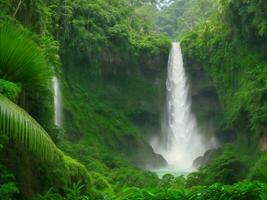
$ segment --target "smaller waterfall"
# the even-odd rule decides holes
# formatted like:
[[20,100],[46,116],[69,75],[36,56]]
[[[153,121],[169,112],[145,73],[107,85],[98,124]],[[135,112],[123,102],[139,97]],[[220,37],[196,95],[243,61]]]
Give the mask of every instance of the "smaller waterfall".
[[61,95],[60,84],[59,80],[55,75],[53,78],[54,100],[54,122],[56,126],[61,127],[62,125],[62,102]]

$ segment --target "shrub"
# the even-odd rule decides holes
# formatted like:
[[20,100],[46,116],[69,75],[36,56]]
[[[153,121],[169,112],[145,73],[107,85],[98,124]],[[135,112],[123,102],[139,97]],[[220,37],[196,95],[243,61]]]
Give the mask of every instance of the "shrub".
[[96,192],[99,192],[97,193],[101,194],[102,198],[104,198],[106,196],[113,196],[114,194],[113,188],[112,187],[105,176],[101,175],[103,174],[93,172],[92,174],[91,172],[92,180],[92,184]]
[[265,155],[264,153],[256,163],[252,170],[252,172],[250,176],[252,177],[249,177],[253,180],[258,180],[263,182],[267,182],[267,172],[266,167],[267,169],[267,155],[265,152]]
[[229,185],[215,184],[208,187],[200,187],[192,188],[188,195],[188,199],[197,200],[219,200],[217,199],[224,200],[230,200],[228,199],[235,200],[261,200],[266,199],[267,195],[267,188],[265,184],[258,182],[241,182],[231,186]]
[[91,186],[91,178],[85,166],[80,163],[74,159],[68,156],[64,156],[65,172],[65,177],[67,177],[69,186],[70,186],[74,183],[79,183],[77,182],[81,181],[80,185],[81,184],[86,186],[86,188],[84,188],[84,191],[88,191],[90,186]]
[[208,165],[200,169],[199,171],[189,174],[186,181],[186,185],[187,187],[191,187],[197,185],[210,185],[214,183],[231,184],[232,184],[239,181],[246,176],[245,175],[245,174],[247,170],[246,165],[237,157],[231,144],[228,144],[224,146],[224,152],[219,156],[215,159],[211,161]]
[[113,170],[112,170],[110,175],[111,183],[115,185],[115,190],[121,190],[122,188],[129,187],[145,187],[143,188],[150,187],[156,187],[159,183],[159,179],[155,173],[141,170],[140,169],[122,168],[118,168]]
[[214,184],[210,186],[200,186],[185,190],[181,189],[176,190],[170,189],[155,189],[147,190],[149,189],[129,188],[126,189],[115,198],[117,200],[220,200],[262,200],[266,199],[267,195],[267,185],[259,182],[241,182],[234,185]]

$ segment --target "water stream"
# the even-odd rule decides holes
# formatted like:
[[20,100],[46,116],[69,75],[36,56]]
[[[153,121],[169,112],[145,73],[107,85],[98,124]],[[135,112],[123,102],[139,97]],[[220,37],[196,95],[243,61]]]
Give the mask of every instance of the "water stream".
[[193,171],[194,169],[192,165],[194,159],[205,154],[203,153],[214,145],[206,142],[204,137],[200,132],[195,118],[191,110],[191,99],[189,93],[189,85],[184,67],[181,48],[179,43],[173,43],[171,53],[170,51],[168,66],[168,76],[166,84],[167,93],[166,104],[163,115],[162,124],[162,130],[163,136],[154,138],[151,142],[154,151],[162,155],[168,163],[168,167],[165,169],[160,169],[159,172],[164,172],[171,171],[175,174],[185,173]]
[[54,100],[54,122],[56,126],[61,127],[62,125],[62,101],[60,88],[60,84],[59,80],[55,75],[53,78]]

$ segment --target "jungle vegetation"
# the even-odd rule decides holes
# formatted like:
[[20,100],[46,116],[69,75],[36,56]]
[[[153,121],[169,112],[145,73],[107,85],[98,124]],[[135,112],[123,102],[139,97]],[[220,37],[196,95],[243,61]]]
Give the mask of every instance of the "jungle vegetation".
[[[5,200],[108,200],[188,200],[212,200],[267,199],[267,138],[266,134],[267,122],[267,2],[260,0],[243,1],[237,0],[96,0],[0,0],[0,199]],[[182,176],[175,177],[169,173],[160,178],[154,172],[147,170],[163,166],[167,163],[162,157],[154,152],[148,141],[152,134],[160,134],[160,115],[165,98],[166,69],[171,41],[180,40],[189,75],[200,69],[210,80],[202,79],[192,93],[201,97],[200,88],[219,102],[211,109],[200,109],[201,101],[196,98],[192,103],[200,124],[212,118],[214,125],[214,135],[220,143],[220,148],[206,152],[204,156],[208,161],[202,164],[198,171]],[[59,127],[54,124],[54,112],[52,79],[55,75],[60,79],[63,99],[63,124]],[[191,75],[192,83],[200,78]],[[208,100],[204,107],[212,107]]]

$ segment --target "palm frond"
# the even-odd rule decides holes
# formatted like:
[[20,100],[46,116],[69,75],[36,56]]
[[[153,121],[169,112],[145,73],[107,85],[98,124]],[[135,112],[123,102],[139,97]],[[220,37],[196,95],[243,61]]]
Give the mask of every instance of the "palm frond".
[[48,134],[28,113],[4,96],[0,94],[0,129],[1,133],[6,134],[12,139],[22,144],[26,148],[36,154],[43,159],[48,160],[53,160],[62,153],[56,146],[53,142]]
[[51,78],[51,70],[47,64],[43,53],[41,49],[33,42],[31,38],[27,36],[24,32],[13,27],[9,25],[0,26],[0,75],[3,79],[8,80],[15,83],[19,83],[25,88],[37,88],[43,85],[47,85]]

